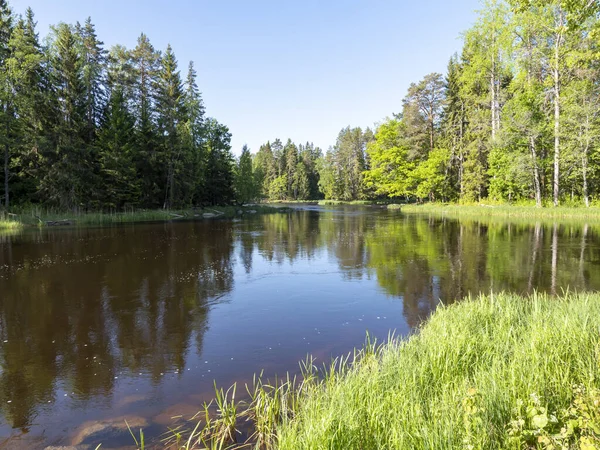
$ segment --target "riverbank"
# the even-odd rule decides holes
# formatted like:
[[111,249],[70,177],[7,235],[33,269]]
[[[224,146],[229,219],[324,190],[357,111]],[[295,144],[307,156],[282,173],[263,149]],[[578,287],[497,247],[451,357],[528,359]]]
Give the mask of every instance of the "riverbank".
[[409,213],[428,214],[452,217],[499,217],[522,218],[557,219],[600,219],[600,207],[595,207],[586,208],[584,207],[546,207],[540,208],[533,206],[489,205],[467,205],[445,204],[425,204],[421,205],[407,204],[401,207],[402,213]]
[[[351,357],[337,360],[319,376],[310,359],[305,365],[303,382],[289,380],[275,388],[259,380],[249,390],[252,400],[249,404],[234,404],[235,389],[220,391],[216,403],[218,413],[195,429],[190,440],[200,449],[212,440],[222,443],[213,448],[225,448],[236,431],[236,423],[249,420],[254,430],[253,442],[266,449],[359,449],[372,448],[423,449],[600,448],[600,376],[600,336],[597,325],[600,321],[600,294],[567,294],[559,298],[542,295],[526,297],[508,294],[494,294],[439,308],[419,331],[408,339],[392,340],[381,346],[369,344]],[[188,439],[190,435],[177,431],[173,439]]]
[[18,221],[9,219],[0,218],[0,231],[12,231],[20,229],[22,227],[22,223]]
[[133,223],[177,221],[186,220],[197,220],[239,217],[251,215],[287,212],[288,208],[260,205],[249,205],[247,206],[230,206],[212,207],[178,210],[135,210],[124,212],[107,213],[103,212],[67,212],[49,209],[33,208],[11,215],[11,220],[0,220],[0,231],[7,230],[13,230],[26,227],[110,225],[114,224]]

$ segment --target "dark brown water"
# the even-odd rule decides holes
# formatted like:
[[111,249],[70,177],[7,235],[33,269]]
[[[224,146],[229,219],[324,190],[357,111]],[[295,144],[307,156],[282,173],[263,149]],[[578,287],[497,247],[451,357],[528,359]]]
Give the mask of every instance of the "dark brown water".
[[298,370],[298,362],[311,352],[323,363],[362,344],[367,330],[381,340],[392,330],[403,336],[429,316],[441,300],[448,304],[470,293],[506,290],[518,292],[600,289],[600,229],[592,224],[555,225],[443,220],[402,214],[374,208],[325,209],[310,207],[292,213],[254,217],[240,221],[209,221],[96,228],[30,230],[11,236],[0,236],[0,446],[7,448],[43,448],[47,445],[98,444],[107,449],[132,443],[128,435],[105,427],[106,423],[142,425],[150,438],[164,432],[177,414],[190,415],[212,397],[213,379],[220,385],[250,381],[256,371],[272,374]]

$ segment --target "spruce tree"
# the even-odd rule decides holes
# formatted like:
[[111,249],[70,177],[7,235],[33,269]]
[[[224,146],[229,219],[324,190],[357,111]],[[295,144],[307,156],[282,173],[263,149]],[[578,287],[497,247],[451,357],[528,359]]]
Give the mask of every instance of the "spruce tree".
[[235,197],[233,173],[233,160],[230,143],[231,139],[231,135],[228,128],[211,117],[206,124],[206,136],[205,143],[207,155],[206,182],[206,188],[204,192],[204,202],[211,205],[227,205],[232,203]]
[[100,123],[103,109],[106,102],[104,85],[106,81],[106,63],[107,53],[103,48],[103,43],[97,37],[95,27],[89,17],[83,26],[77,24],[76,28],[80,46],[82,79],[86,126],[85,135],[86,144],[91,144],[94,140],[96,130]]
[[10,56],[10,48],[9,43],[13,27],[13,19],[12,12],[6,0],[0,0],[0,114],[1,144],[3,148],[3,157],[4,204],[7,209],[10,203],[11,153],[12,148],[13,132],[12,128],[15,117],[13,101],[13,90],[6,63]]
[[154,207],[162,205],[161,200],[164,200],[164,192],[160,186],[164,186],[162,164],[159,157],[158,136],[156,125],[155,101],[160,67],[160,53],[156,51],[145,34],[141,34],[136,46],[131,52],[134,75],[133,89],[134,93],[134,116],[136,120],[136,137],[139,150],[136,159],[137,172],[143,181],[142,186],[142,202],[145,206]]
[[183,123],[182,136],[184,148],[184,153],[182,173],[182,182],[184,186],[184,193],[185,203],[192,204],[198,203],[205,188],[205,180],[206,158],[204,147],[204,135],[205,109],[202,97],[196,82],[197,75],[194,66],[193,62],[189,62],[188,71],[185,84],[184,103],[185,118]]
[[98,139],[100,172],[103,188],[102,206],[120,210],[127,206],[133,206],[139,201],[140,191],[140,185],[134,163],[135,151],[134,118],[128,110],[125,96],[119,87],[112,91],[110,100],[106,108]]
[[47,170],[42,181],[42,189],[47,199],[65,209],[85,206],[89,200],[89,189],[92,172],[89,149],[85,144],[87,129],[85,101],[85,89],[82,74],[82,62],[77,43],[77,38],[71,26],[65,24],[61,24],[53,30],[53,39],[51,43],[51,77],[56,96],[57,118],[53,144],[56,148],[45,163]]
[[185,107],[182,82],[176,58],[170,44],[162,59],[162,65],[159,77],[156,107],[157,111],[157,121],[161,138],[161,151],[159,161],[165,166],[164,183],[164,207],[169,208],[175,206],[176,190],[176,178],[182,170],[182,160],[183,148],[178,128],[185,118]]
[[258,192],[252,165],[252,157],[249,148],[245,144],[236,166],[235,175],[235,189],[237,202],[241,204],[247,203],[255,199],[256,199]]
[[36,26],[32,10],[28,9],[26,13],[26,18],[18,21],[12,33],[9,44],[10,50],[10,56],[6,62],[6,67],[12,88],[14,108],[17,116],[14,122],[15,135],[13,141],[13,154],[11,165],[14,179],[12,189],[17,201],[31,199],[37,190],[37,183],[35,170],[40,154],[45,146],[44,134],[48,127],[48,114],[46,97],[48,93],[48,84],[47,75],[43,64],[44,58],[35,28]]

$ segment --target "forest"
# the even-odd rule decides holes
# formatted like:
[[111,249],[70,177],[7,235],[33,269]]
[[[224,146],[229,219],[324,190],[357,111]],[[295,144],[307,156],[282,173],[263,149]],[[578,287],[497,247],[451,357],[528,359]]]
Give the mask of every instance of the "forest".
[[406,201],[448,201],[469,203],[483,200],[557,205],[561,203],[589,205],[599,195],[600,159],[598,148],[600,133],[600,3],[593,0],[490,0],[483,4],[473,27],[464,33],[463,50],[449,59],[446,74],[432,73],[410,86],[397,113],[378,124],[375,129],[345,128],[339,134],[335,145],[324,154],[320,151],[299,151],[290,142],[282,149],[279,141],[262,146],[255,158],[255,166],[264,197],[295,199],[310,198],[307,179],[318,179],[319,195],[327,199],[348,200],[394,198]]
[[325,151],[308,142],[302,144],[276,139],[262,145],[254,155],[246,146],[236,159],[231,149],[229,128],[207,115],[192,62],[182,77],[173,48],[157,51],[144,33],[132,50],[119,45],[106,50],[90,18],[83,23],[55,25],[45,39],[40,39],[32,9],[18,16],[5,0],[0,0],[0,144],[2,155],[2,202],[5,209],[18,205],[49,205],[67,210],[122,210],[130,208],[182,208],[200,205],[221,205],[259,200],[376,200],[468,202],[488,201],[591,205],[599,194],[600,156],[598,145],[600,134],[600,4],[594,0],[490,0],[482,4],[474,26],[463,34],[463,50],[449,59],[446,74],[432,73],[411,84],[397,111],[372,128],[348,127],[341,130],[334,145]]

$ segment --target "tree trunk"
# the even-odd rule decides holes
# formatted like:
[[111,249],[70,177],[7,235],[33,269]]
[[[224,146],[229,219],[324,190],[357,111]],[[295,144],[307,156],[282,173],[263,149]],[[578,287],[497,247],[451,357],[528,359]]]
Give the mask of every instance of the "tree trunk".
[[530,137],[530,147],[532,159],[535,195],[536,204],[537,208],[542,206],[541,186],[540,179],[539,168],[537,160],[537,154],[535,144],[535,139],[532,137]]
[[557,283],[557,271],[558,249],[558,227],[556,223],[553,225],[552,244],[552,251],[551,274],[551,291],[552,295],[556,295]]
[[8,209],[10,205],[9,180],[10,171],[9,170],[9,165],[10,161],[9,154],[9,146],[8,142],[10,129],[9,130],[8,120],[7,118],[6,129],[6,134],[5,138],[7,141],[4,147],[4,182],[5,204],[5,208]]
[[[553,189],[553,196],[554,206],[559,206],[559,195],[560,169],[559,165],[560,155],[560,115],[561,111],[560,98],[560,63],[559,59],[560,55],[560,47],[562,43],[562,32],[558,32],[556,38],[555,47],[553,76],[554,86],[554,166]],[[559,26],[562,28],[564,20],[564,12],[560,11],[559,14]]]
[[492,56],[492,64],[490,78],[491,102],[491,132],[492,140],[495,140],[496,136],[497,128],[496,130],[497,122],[497,109],[496,105],[497,101],[496,90],[495,64],[495,59],[493,54]]
[[589,200],[588,183],[587,173],[588,167],[588,159],[587,155],[588,151],[587,146],[582,156],[582,175],[583,181],[582,192],[585,206],[588,207],[590,206]]

